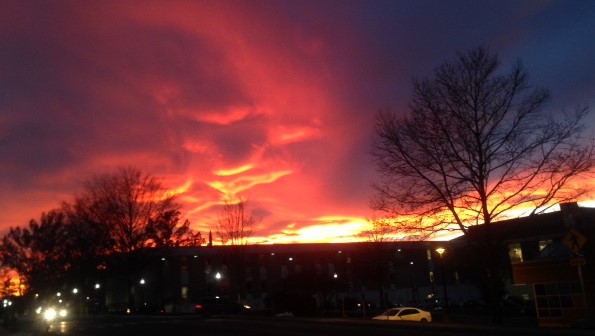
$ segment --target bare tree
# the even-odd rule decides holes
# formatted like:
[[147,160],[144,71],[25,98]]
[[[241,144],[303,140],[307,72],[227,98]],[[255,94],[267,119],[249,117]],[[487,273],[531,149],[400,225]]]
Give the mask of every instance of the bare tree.
[[245,200],[241,198],[228,197],[224,199],[224,203],[221,211],[218,217],[216,225],[216,232],[223,244],[228,244],[236,246],[241,245],[246,245],[253,232],[253,227],[255,223],[255,219],[252,215],[247,213]]
[[19,286],[14,286],[12,281],[14,276],[16,272],[12,269],[4,265],[0,265],[0,298],[4,298],[17,295],[22,295],[19,290],[20,290]]
[[[540,212],[560,202],[576,199],[588,191],[571,182],[576,178],[592,171],[595,163],[593,143],[581,137],[584,129],[582,122],[588,111],[587,107],[581,107],[559,118],[545,112],[544,107],[550,96],[548,91],[530,86],[522,65],[518,61],[509,73],[501,73],[499,58],[483,48],[477,48],[461,54],[452,62],[445,63],[436,69],[432,78],[414,82],[409,116],[401,116],[388,112],[379,113],[376,120],[377,134],[373,155],[384,180],[374,187],[378,192],[372,206],[395,216],[415,218],[415,228],[405,221],[403,228],[433,233],[446,230],[458,230],[466,235],[471,225],[483,224],[488,228],[493,221],[503,217],[510,209],[531,208],[531,213]],[[486,251],[496,250],[488,229],[482,239]],[[488,252],[489,261],[494,261],[494,253]],[[487,274],[492,280],[495,274]]]
[[364,245],[366,250],[366,255],[371,257],[369,261],[360,265],[362,274],[365,274],[373,280],[378,288],[380,306],[385,309],[388,303],[385,296],[384,285],[388,276],[389,264],[394,254],[391,250],[395,249],[395,245],[389,242],[396,242],[396,231],[391,218],[383,217],[376,213],[372,217],[367,220],[368,224],[367,229],[361,232],[360,236],[366,239],[368,244]]
[[132,308],[135,304],[134,286],[135,278],[144,266],[143,249],[150,246],[150,226],[153,221],[164,216],[167,212],[177,210],[178,206],[175,202],[175,195],[167,191],[158,178],[130,167],[119,169],[116,173],[96,176],[86,182],[83,193],[80,198],[89,200],[88,210],[94,222],[106,224],[113,246],[111,253],[123,254],[120,258],[113,259],[109,270],[126,283],[128,290],[127,305]]
[[240,302],[245,295],[244,276],[244,268],[245,248],[253,232],[253,227],[255,223],[254,217],[246,211],[246,201],[242,198],[229,197],[224,199],[224,202],[216,224],[216,232],[222,243],[231,245],[233,257],[230,261],[230,277],[235,293],[231,293],[237,296],[237,301]]
[[82,196],[91,200],[90,210],[97,221],[108,225],[116,252],[130,253],[147,246],[149,240],[148,227],[152,220],[162,217],[165,212],[177,210],[178,206],[175,202],[175,195],[168,193],[158,178],[132,168],[121,168],[117,173],[97,176],[87,182]]
[[367,228],[360,233],[360,236],[364,238],[370,242],[375,242],[382,243],[382,242],[395,240],[395,236],[396,232],[395,227],[392,222],[390,218],[380,217],[375,213],[372,217],[367,220]]

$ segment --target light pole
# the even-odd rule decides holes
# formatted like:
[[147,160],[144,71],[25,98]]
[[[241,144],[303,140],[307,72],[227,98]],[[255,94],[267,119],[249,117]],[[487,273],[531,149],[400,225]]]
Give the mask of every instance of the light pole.
[[221,284],[220,282],[222,278],[222,276],[220,272],[218,272],[215,274],[216,286],[216,294],[215,296],[218,300],[221,294],[221,287],[220,289]]
[[143,313],[146,307],[145,296],[145,294],[144,289],[146,282],[144,278],[141,278],[139,282],[140,286],[141,305],[140,309]]
[[443,257],[443,253],[446,251],[444,248],[440,247],[436,249],[436,252],[440,255],[441,267],[441,273],[443,289],[444,298],[445,312],[445,320],[448,320],[449,316],[449,305],[448,298],[447,285],[445,279],[445,269]]
[[102,298],[100,290],[101,289],[101,285],[98,281],[94,286],[94,290],[92,306],[92,310],[93,314],[97,313],[101,310],[103,310],[103,302],[105,302]]

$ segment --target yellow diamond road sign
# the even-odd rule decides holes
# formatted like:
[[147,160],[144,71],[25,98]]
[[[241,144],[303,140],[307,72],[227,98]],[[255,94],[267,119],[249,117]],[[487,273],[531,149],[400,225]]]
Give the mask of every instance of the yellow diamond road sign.
[[575,229],[573,228],[568,232],[562,240],[562,241],[572,252],[576,254],[580,252],[582,248],[585,244],[587,240],[587,238]]

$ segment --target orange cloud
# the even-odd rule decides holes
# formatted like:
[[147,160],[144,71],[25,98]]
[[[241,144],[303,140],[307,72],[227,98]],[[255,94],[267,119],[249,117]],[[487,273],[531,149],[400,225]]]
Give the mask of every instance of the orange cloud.
[[[419,18],[406,16],[396,20],[390,15],[371,16],[360,13],[385,13],[385,8],[358,3],[336,7],[312,2],[261,4],[251,1],[171,1],[142,3],[119,1],[85,2],[40,6],[14,1],[20,16],[10,9],[0,13],[0,38],[5,51],[1,66],[7,87],[0,108],[0,131],[3,141],[0,186],[3,195],[12,195],[0,203],[5,228],[15,223],[22,225],[75,194],[86,177],[131,165],[165,179],[182,204],[184,213],[196,228],[206,232],[214,224],[222,195],[241,195],[262,219],[253,242],[356,241],[358,232],[365,229],[369,189],[374,174],[368,153],[373,127],[372,113],[386,104],[404,112],[411,78],[426,71],[429,65],[444,61],[444,49],[437,53],[434,46],[443,46],[444,38],[431,31],[442,43],[428,43],[403,50],[399,34],[376,34],[380,31],[409,31],[410,41],[427,41],[426,27],[418,27]],[[577,92],[590,99],[593,85],[582,83],[565,86],[567,101],[583,102]],[[580,64],[591,64],[591,54],[584,52]],[[503,37],[512,33],[501,27],[489,27],[490,31],[502,31]],[[557,67],[567,75],[572,69]],[[517,54],[510,47],[503,54]],[[531,38],[531,42],[549,39]]]
[[229,125],[238,122],[258,113],[254,108],[250,107],[231,107],[226,110],[210,111],[201,111],[195,114],[194,118],[198,121],[220,125]]
[[305,141],[321,137],[323,132],[318,128],[314,127],[299,127],[279,126],[269,129],[269,142],[274,145],[282,145],[297,142]]
[[233,168],[227,169],[220,169],[213,172],[215,175],[220,176],[228,176],[240,174],[252,169],[255,167],[251,164],[246,164],[241,166]]
[[238,195],[257,185],[272,183],[284,176],[291,174],[292,170],[282,170],[280,171],[276,171],[261,173],[263,174],[244,176],[239,177],[225,181],[215,181],[207,182],[208,185],[226,195]]
[[314,219],[312,224],[297,229],[297,223],[291,223],[279,233],[272,234],[267,236],[260,236],[254,237],[250,240],[255,243],[262,243],[273,244],[302,242],[325,243],[351,242],[364,239],[358,236],[361,231],[365,230],[367,223],[364,218],[350,217],[332,216],[334,217],[325,217]]

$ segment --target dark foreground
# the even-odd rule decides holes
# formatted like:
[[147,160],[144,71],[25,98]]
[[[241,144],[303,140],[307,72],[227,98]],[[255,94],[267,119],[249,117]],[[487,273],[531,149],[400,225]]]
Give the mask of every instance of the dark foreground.
[[195,316],[98,316],[90,318],[78,319],[55,323],[47,330],[37,322],[29,321],[21,321],[10,329],[0,329],[0,335],[23,336],[50,335],[77,335],[84,336],[107,335],[112,336],[127,335],[140,335],[144,336],[163,335],[169,336],[180,335],[206,335],[229,336],[233,335],[286,336],[383,336],[406,335],[410,336],[455,335],[504,335],[508,336],[519,335],[527,336],[536,335],[593,335],[593,330],[546,329],[533,327],[481,325],[430,323],[425,324],[357,319],[328,318],[322,319],[278,318],[222,317],[202,318]]

